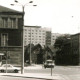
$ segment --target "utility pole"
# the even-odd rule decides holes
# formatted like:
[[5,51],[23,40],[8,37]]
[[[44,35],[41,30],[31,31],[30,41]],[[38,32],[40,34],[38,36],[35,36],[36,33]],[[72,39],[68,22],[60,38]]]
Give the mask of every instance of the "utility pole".
[[[14,1],[19,4],[19,6],[22,6],[22,20],[23,20],[22,24],[23,24],[23,26],[22,26],[22,34],[21,35],[22,36],[22,41],[21,42],[22,43],[22,62],[21,62],[21,74],[23,74],[24,73],[24,13],[26,12],[24,11],[25,6],[30,6],[28,4],[33,3],[33,1],[29,1],[29,3],[26,3],[26,4],[22,4],[18,2],[17,0]],[[17,4],[11,4],[13,6]],[[32,5],[32,6],[37,6],[37,5]],[[30,5],[31,6],[31,5]]]
[[30,66],[32,64],[31,55],[31,26],[30,29]]
[[8,38],[7,36],[6,45],[6,72],[7,74],[7,70],[8,58],[8,52],[7,54],[8,50]]

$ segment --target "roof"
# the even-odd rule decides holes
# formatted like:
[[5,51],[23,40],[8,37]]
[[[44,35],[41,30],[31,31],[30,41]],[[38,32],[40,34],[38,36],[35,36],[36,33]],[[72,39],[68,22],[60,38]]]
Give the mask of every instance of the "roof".
[[8,8],[0,5],[0,12],[10,12],[21,13],[21,12]]
[[77,33],[72,35],[70,36],[76,36],[80,35],[80,33]]
[[26,27],[37,28],[41,28],[41,26],[24,26]]

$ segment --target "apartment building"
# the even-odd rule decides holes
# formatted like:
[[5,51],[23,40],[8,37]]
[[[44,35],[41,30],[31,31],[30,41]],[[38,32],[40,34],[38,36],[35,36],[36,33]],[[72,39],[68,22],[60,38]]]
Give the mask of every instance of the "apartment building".
[[48,46],[51,46],[51,28],[45,28],[46,32],[46,44],[44,45]]
[[[47,45],[47,42],[50,46],[51,42],[51,30],[46,28],[41,28],[41,26],[25,26],[24,29],[24,39],[25,37],[24,42],[25,46],[31,43],[32,44],[36,45],[37,44],[41,44],[41,46]],[[48,36],[50,37],[47,37]]]
[[55,41],[57,38],[58,37],[63,34],[56,33],[52,33],[51,36],[51,45],[54,45]]

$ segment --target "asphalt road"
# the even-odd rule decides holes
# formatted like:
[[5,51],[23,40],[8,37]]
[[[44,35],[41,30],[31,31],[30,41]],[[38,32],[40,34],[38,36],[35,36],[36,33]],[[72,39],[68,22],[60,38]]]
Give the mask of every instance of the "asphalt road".
[[[55,74],[59,75],[64,78],[66,79],[64,80],[80,80],[80,66],[55,66],[52,71],[54,76],[54,74]],[[35,67],[33,67],[25,68],[24,73],[31,73],[36,74],[34,73],[47,74],[51,74],[51,69],[49,68],[45,69],[40,66],[38,67],[33,66]],[[0,80],[43,80],[45,79],[41,79],[27,78],[13,77],[11,77],[7,76],[9,77],[4,76],[0,76]],[[39,67],[40,67],[40,68],[39,69]]]
[[64,77],[68,79],[66,80],[80,80],[80,67],[79,66],[75,67],[77,66],[56,66],[54,70],[55,75],[56,74],[60,74]]
[[[80,74],[80,67],[70,66],[54,66],[56,67],[52,69],[53,71],[53,73],[67,75],[73,75]],[[30,68],[24,70],[25,73],[45,73],[43,74],[48,73],[48,75],[51,71],[51,68],[45,68],[47,69],[42,68],[38,69],[28,69]]]
[[[55,66],[55,69],[54,67],[52,71],[53,73],[54,74],[58,74],[67,79],[68,80],[80,80],[80,66]],[[25,73],[39,73],[46,74],[44,73],[48,74],[51,74],[51,69],[49,68],[46,69],[42,68],[40,69],[25,69]]]

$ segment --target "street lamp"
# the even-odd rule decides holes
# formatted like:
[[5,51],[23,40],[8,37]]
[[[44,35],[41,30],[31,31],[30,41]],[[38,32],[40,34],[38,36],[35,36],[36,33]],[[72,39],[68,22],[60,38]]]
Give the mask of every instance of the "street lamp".
[[[29,6],[27,4],[33,3],[33,1],[29,1],[29,3],[24,4],[24,5],[20,3],[16,0],[15,1],[15,3],[18,3],[21,7],[22,5],[22,13],[23,13],[22,17],[23,21],[22,32],[22,61],[21,70],[21,74],[25,73],[24,72],[24,13],[25,11],[24,10],[25,6]],[[11,4],[13,6],[17,4]],[[38,6],[36,5],[31,5],[34,6]]]

